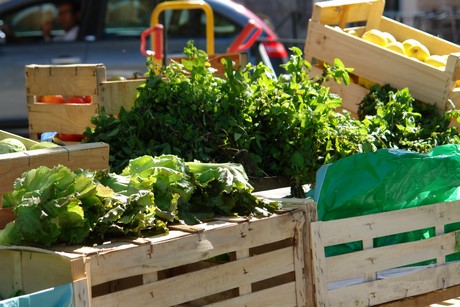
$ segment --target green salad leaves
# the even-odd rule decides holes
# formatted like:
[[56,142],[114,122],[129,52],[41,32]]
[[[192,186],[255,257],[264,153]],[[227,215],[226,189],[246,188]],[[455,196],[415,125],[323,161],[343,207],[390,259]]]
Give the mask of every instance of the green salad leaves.
[[124,236],[140,237],[162,233],[166,233],[168,224],[195,224],[217,216],[268,216],[278,208],[278,203],[265,202],[252,194],[252,188],[241,165],[231,163],[213,164],[198,162],[186,162],[175,155],[163,155],[155,157],[145,155],[131,160],[126,168],[119,174],[104,171],[70,170],[62,165],[51,168],[43,166],[26,172],[16,180],[13,191],[4,195],[4,207],[12,207],[17,219],[9,224],[0,233],[0,244],[7,245],[37,245],[99,243],[109,239]]

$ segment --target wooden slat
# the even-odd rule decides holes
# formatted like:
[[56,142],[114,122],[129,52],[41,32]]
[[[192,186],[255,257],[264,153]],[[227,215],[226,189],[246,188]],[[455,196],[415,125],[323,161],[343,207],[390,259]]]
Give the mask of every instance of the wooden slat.
[[385,1],[375,1],[377,2],[370,3],[369,15],[368,15],[365,29],[366,31],[372,29],[378,29],[380,26],[381,17],[382,17],[384,11]]
[[101,107],[104,107],[106,113],[113,114],[118,114],[122,106],[126,110],[130,110],[134,105],[135,100],[137,96],[137,88],[141,85],[145,83],[145,79],[133,79],[135,80],[115,81],[105,81],[100,83],[100,93]]
[[76,307],[86,307],[91,306],[91,299],[89,287],[87,278],[83,278],[73,282],[73,306]]
[[83,95],[98,95],[98,82],[106,79],[105,68],[103,64],[78,64],[76,65],[26,65],[25,69],[26,79],[26,94],[39,96],[44,95],[62,95],[66,96]]
[[32,104],[28,104],[29,128],[30,134],[35,134],[51,131],[67,134],[82,134],[86,129],[86,127],[95,127],[91,123],[91,117],[99,112],[98,104],[94,103],[90,104],[57,104],[36,103]]
[[460,284],[460,262],[451,263],[417,272],[398,278],[393,278],[383,279],[367,283],[362,283],[329,291],[330,306],[350,306],[353,301],[353,306],[363,306],[374,305],[406,298],[446,288]]
[[[312,227],[321,233],[324,246],[329,246],[344,243],[363,240],[370,238],[374,238],[437,226],[452,223],[460,220],[460,201],[453,201],[432,205],[415,207],[409,209],[392,211],[331,221],[322,221],[312,223]],[[407,216],[411,216],[410,223],[408,223]]]
[[300,210],[291,214],[283,214],[260,220],[253,220],[249,223],[234,224],[233,226],[215,228],[207,230],[203,233],[185,236],[176,242],[172,240],[157,242],[153,245],[143,245],[121,250],[117,250],[102,252],[87,259],[91,264],[92,275],[90,283],[94,286],[109,281],[131,276],[142,274],[149,270],[154,271],[162,270],[203,260],[239,249],[249,248],[283,240],[291,237],[297,223],[302,218],[303,214]]
[[443,259],[448,255],[456,252],[456,236],[459,232],[450,233],[423,240],[376,248],[326,258],[327,278],[328,282],[348,279],[361,276],[369,272],[377,272],[412,264],[428,260],[435,259],[439,257]]
[[113,302],[117,302],[120,305],[127,305],[132,302],[132,298],[136,297],[136,304],[146,306],[154,302],[159,306],[170,306],[183,303],[231,289],[236,288],[241,284],[247,284],[277,276],[293,271],[293,261],[292,248],[288,247],[279,250],[251,257],[229,262],[224,264],[162,280],[152,283],[94,298],[93,303],[98,306],[113,306]]
[[282,285],[252,293],[245,295],[241,295],[237,297],[225,300],[217,303],[204,305],[207,307],[229,307],[240,306],[251,307],[270,306],[285,307],[304,306],[303,304],[299,303],[295,300],[296,294],[296,282],[290,282]]
[[366,21],[368,18],[371,7],[376,4],[384,1],[378,0],[374,1],[372,0],[366,1],[344,0],[339,1],[326,1],[316,2],[314,6],[312,16],[312,20],[320,22],[324,24],[328,24],[339,25],[341,18],[341,16],[345,11],[347,15],[346,22],[348,23]]
[[387,303],[381,304],[380,307],[397,307],[402,306],[407,307],[411,307],[428,306],[428,305],[441,302],[446,299],[449,298],[457,297],[460,292],[460,284],[455,286],[449,287],[444,289],[438,290],[433,291],[419,295],[410,297],[410,298],[398,300]]

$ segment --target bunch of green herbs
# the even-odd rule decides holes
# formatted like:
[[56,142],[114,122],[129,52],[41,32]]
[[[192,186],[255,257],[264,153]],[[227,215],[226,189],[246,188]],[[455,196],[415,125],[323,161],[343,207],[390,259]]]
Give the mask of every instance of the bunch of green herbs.
[[173,62],[163,67],[157,74],[151,64],[145,84],[139,88],[135,106],[129,111],[122,109],[117,117],[103,112],[92,119],[95,128],[86,130],[85,135],[87,142],[101,141],[111,144],[111,168],[116,172],[125,167],[128,160],[141,155],[175,154],[189,161],[194,159],[212,163],[234,162],[242,164],[250,177],[277,176],[289,178],[298,189],[297,196],[304,197],[301,184],[313,181],[315,172],[320,165],[360,151],[363,143],[369,142],[361,126],[352,121],[348,113],[338,113],[334,111],[341,103],[341,98],[331,93],[323,83],[331,79],[345,83],[349,82],[349,70],[338,60],[318,79],[309,79],[310,64],[302,58],[302,52],[297,48],[293,48],[290,60],[284,67],[287,72],[276,79],[263,63],[235,68],[229,59],[222,60],[225,67],[225,78],[216,76],[206,53],[195,48],[191,41],[184,50],[186,58],[179,62]]

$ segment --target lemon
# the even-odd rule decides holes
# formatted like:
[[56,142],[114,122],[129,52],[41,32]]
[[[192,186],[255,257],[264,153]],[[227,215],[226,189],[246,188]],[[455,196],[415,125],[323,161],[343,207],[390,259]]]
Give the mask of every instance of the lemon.
[[339,26],[335,26],[332,28],[338,31],[343,32],[342,28],[339,27]]
[[426,58],[424,62],[427,64],[428,64],[437,68],[443,68],[445,67],[447,62],[447,58],[443,56],[439,55],[431,55],[427,58]]
[[389,44],[398,41],[395,38],[391,33],[387,32],[382,32],[387,41],[387,45]]
[[405,49],[407,55],[407,53],[408,49],[413,46],[416,45],[420,44],[420,42],[414,39],[407,39],[402,42],[402,43]]
[[353,36],[359,37],[359,36],[356,30],[352,29],[347,29],[349,30],[345,30],[345,32]]
[[415,58],[423,62],[430,56],[430,53],[426,46],[425,46],[421,44],[415,44],[407,49],[406,54],[410,57]]
[[366,31],[362,36],[361,38],[367,41],[378,45],[384,47],[387,45],[387,38],[383,33],[383,32],[377,29],[373,29]]
[[395,41],[395,42],[390,43],[385,47],[387,48],[398,53],[403,54],[401,55],[406,55],[406,53],[403,44],[400,42]]

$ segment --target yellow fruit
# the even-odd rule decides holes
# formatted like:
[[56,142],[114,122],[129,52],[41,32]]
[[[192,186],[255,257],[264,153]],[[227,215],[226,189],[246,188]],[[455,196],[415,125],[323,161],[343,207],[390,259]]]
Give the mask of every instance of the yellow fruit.
[[367,31],[360,37],[365,40],[378,45],[384,47],[387,45],[387,38],[380,30],[376,29],[372,29]]
[[423,62],[430,56],[430,52],[429,51],[425,46],[420,44],[421,45],[415,45],[410,47],[406,52],[409,57],[415,58]]
[[408,39],[402,42],[402,43],[405,49],[407,55],[407,53],[408,49],[413,46],[416,45],[420,44],[420,42],[414,39]]
[[376,83],[372,81],[367,79],[360,76],[358,76],[358,84],[368,89],[370,89],[373,85],[377,84]]
[[417,40],[413,39],[408,39],[403,42],[403,43],[406,53],[406,55],[410,57],[415,58],[421,61],[425,61],[430,55],[429,49]]
[[390,43],[385,47],[387,48],[398,53],[403,54],[401,55],[406,55],[406,53],[403,44],[400,42],[395,41],[395,42]]
[[391,33],[387,32],[383,32],[383,34],[387,41],[387,45],[389,44],[397,41],[393,35]]
[[343,32],[342,28],[339,27],[339,26],[335,26],[332,28],[338,31]]
[[445,67],[447,62],[447,58],[443,56],[439,55],[430,55],[426,60],[425,58],[425,63],[438,68],[443,68]]
[[359,37],[359,34],[355,31],[357,30],[351,29],[344,31],[349,34],[354,36]]

